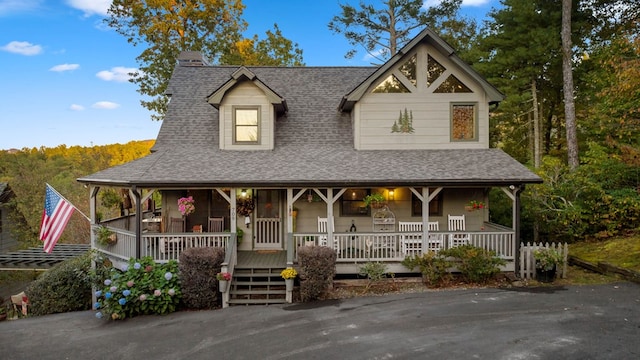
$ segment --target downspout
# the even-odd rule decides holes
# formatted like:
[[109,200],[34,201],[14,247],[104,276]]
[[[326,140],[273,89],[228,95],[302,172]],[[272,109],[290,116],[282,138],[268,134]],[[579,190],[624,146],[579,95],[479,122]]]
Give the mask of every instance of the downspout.
[[135,228],[136,250],[136,259],[140,259],[142,252],[142,241],[141,237],[142,233],[141,229],[142,221],[142,212],[141,195],[136,186],[132,186],[131,193],[133,194],[135,202],[135,224],[136,224]]

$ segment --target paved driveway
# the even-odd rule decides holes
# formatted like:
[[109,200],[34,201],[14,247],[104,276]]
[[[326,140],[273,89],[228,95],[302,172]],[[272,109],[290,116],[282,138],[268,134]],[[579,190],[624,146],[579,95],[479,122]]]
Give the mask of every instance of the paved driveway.
[[162,317],[156,316],[140,317],[118,322],[110,322],[96,319],[92,312],[80,312],[0,322],[0,359],[344,359],[640,359],[640,286],[630,283],[604,285],[560,288],[454,290],[360,298],[347,300],[273,306],[239,306],[217,311],[181,312]]

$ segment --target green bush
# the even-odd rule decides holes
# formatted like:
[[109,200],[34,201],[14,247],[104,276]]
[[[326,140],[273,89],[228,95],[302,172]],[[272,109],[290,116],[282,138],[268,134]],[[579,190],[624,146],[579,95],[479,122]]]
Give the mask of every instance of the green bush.
[[506,261],[498,257],[494,251],[490,251],[471,245],[463,245],[440,251],[439,255],[446,257],[452,257],[452,265],[456,267],[461,274],[465,281],[473,283],[478,283],[482,284],[495,277],[500,271],[499,266],[505,265]]
[[451,266],[451,262],[446,259],[440,252],[428,251],[426,254],[412,256],[406,257],[401,264],[410,270],[414,270],[415,268],[419,268],[423,278],[423,280],[427,286],[441,286],[446,284],[450,281],[451,276],[448,270]]
[[298,256],[300,267],[300,292],[302,301],[312,301],[318,299],[332,284],[333,278],[335,274],[335,267],[337,255],[333,249],[321,246],[315,246],[311,247],[301,247],[298,251]]
[[178,265],[176,261],[172,260],[165,264],[155,263],[151,257],[145,257],[141,259],[131,259],[123,269],[111,268],[108,273],[108,277],[101,282],[97,287],[103,289],[96,291],[97,302],[93,306],[97,310],[96,317],[101,318],[105,316],[114,320],[146,314],[167,314],[176,310],[182,296],[178,274]]
[[32,315],[44,315],[74,311],[89,310],[91,307],[91,300],[92,282],[89,275],[91,267],[91,257],[89,252],[86,254],[63,262],[50,269],[29,285],[25,291],[28,297],[30,305],[29,312]]
[[179,267],[181,283],[181,287],[183,296],[182,300],[184,305],[188,308],[195,309],[211,309],[219,306],[218,289],[218,282],[215,275],[220,271],[225,256],[225,252],[223,248],[190,248],[182,252],[179,259]]

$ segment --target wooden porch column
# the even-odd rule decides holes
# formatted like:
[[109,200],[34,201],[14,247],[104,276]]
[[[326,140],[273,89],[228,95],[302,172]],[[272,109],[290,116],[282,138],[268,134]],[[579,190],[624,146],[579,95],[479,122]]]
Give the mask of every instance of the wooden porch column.
[[429,193],[429,188],[426,186],[422,186],[422,220],[423,224],[422,227],[423,231],[422,238],[422,253],[424,254],[428,252],[428,246],[429,228],[428,224],[429,218],[429,207],[430,202]]
[[335,223],[334,215],[333,210],[334,199],[333,194],[333,188],[327,188],[327,221],[328,219],[327,233],[328,239],[327,244],[329,248],[334,249],[334,239],[333,235]]
[[142,208],[141,195],[136,186],[133,186],[130,190],[134,200],[135,204],[135,224],[136,224],[135,228],[136,250],[136,259],[140,259],[142,252],[142,244],[141,237],[142,233],[141,229],[142,225]]
[[294,248],[293,227],[293,205],[294,201],[292,188],[287,188],[286,196],[287,196],[286,202],[287,210],[287,234],[285,238],[286,243],[285,243],[287,267],[293,267]]
[[[92,186],[90,188],[90,228],[97,223],[97,195],[100,187]],[[96,242],[96,236],[92,228],[90,233],[91,245],[94,249]]]

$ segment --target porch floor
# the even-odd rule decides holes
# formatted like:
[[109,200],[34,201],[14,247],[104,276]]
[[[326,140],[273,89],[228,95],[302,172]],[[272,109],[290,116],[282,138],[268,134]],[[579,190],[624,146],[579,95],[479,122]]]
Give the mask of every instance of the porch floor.
[[286,251],[238,251],[237,256],[237,263],[236,267],[241,268],[265,269],[278,268],[286,268]]

